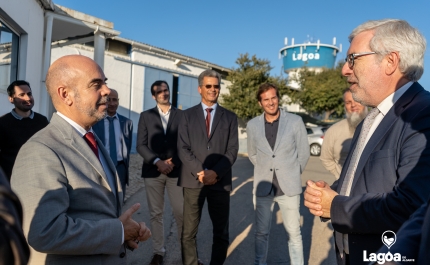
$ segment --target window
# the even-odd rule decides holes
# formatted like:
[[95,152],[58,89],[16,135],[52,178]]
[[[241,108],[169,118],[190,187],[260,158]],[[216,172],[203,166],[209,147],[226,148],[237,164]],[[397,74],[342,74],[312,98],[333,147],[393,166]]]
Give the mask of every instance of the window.
[[0,19],[0,91],[6,91],[8,85],[13,81],[17,80],[18,68],[18,60],[19,40],[19,36],[15,33]]

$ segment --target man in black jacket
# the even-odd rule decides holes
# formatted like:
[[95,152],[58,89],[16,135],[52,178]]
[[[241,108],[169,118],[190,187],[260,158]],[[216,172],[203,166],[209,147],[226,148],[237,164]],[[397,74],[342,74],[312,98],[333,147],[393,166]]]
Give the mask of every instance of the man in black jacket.
[[142,176],[144,180],[146,190],[148,206],[150,210],[150,217],[153,242],[153,251],[154,255],[150,265],[158,265],[163,263],[163,258],[165,253],[164,242],[163,211],[164,213],[164,191],[167,191],[176,221],[180,240],[181,236],[183,219],[183,199],[182,188],[177,186],[177,179],[180,173],[180,168],[181,162],[178,157],[177,152],[177,132],[179,123],[182,115],[181,111],[172,106],[169,101],[170,97],[169,85],[164,81],[157,81],[152,84],[151,89],[152,96],[157,103],[156,107],[141,113],[138,126],[137,145],[137,150],[144,160],[142,168]]

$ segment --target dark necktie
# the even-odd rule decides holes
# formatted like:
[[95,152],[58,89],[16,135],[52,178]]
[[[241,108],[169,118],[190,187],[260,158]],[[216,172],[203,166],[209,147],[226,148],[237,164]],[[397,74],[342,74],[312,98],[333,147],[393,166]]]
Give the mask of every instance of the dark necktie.
[[206,116],[206,130],[208,138],[210,137],[210,127],[211,115],[211,111],[214,109],[210,108],[206,108],[207,115]]
[[116,164],[117,166],[117,152],[115,136],[114,123],[115,116],[113,117],[109,117],[108,115],[107,119],[109,120],[109,142],[110,152],[110,156],[115,166]]
[[96,141],[93,133],[91,132],[87,132],[84,136],[83,138],[87,143],[98,159],[99,159],[98,149]]

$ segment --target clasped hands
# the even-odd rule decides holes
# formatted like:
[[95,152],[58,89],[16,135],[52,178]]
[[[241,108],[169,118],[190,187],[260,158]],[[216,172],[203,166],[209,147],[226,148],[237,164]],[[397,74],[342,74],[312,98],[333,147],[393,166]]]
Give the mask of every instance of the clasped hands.
[[159,160],[156,162],[156,166],[159,168],[157,170],[161,173],[165,175],[169,174],[173,169],[175,165],[173,164],[172,159],[173,158],[170,158],[166,160]]
[[132,249],[138,248],[138,243],[141,241],[145,241],[151,237],[151,231],[146,226],[144,222],[138,223],[132,219],[132,215],[140,208],[140,204],[136,203],[130,208],[122,214],[119,218],[123,225],[124,233],[124,241],[127,246]]
[[213,185],[218,181],[216,172],[212,170],[206,170],[208,169],[198,172],[197,174],[199,182],[203,183],[205,185]]
[[318,216],[325,218],[331,218],[330,211],[332,202],[334,198],[338,193],[331,189],[329,185],[325,182],[320,180],[321,181],[313,182],[312,180],[308,180],[306,189],[304,193],[304,205],[309,208],[310,211],[313,215]]

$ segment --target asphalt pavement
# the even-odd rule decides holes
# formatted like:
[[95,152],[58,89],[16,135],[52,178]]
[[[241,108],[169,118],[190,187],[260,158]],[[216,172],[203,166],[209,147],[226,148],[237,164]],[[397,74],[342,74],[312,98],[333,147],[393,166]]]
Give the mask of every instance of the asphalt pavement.
[[[254,264],[254,211],[252,199],[253,166],[246,157],[239,157],[233,167],[233,190],[231,194],[230,223],[230,243],[226,265]],[[301,201],[301,219],[305,264],[312,265],[329,265],[336,264],[334,252],[334,244],[332,236],[332,229],[329,223],[320,222],[320,219],[310,214],[307,208],[303,206],[303,195]],[[288,250],[288,236],[282,224],[282,216],[276,204],[273,215],[269,242],[268,265],[285,265],[290,264]],[[172,211],[166,194],[165,212],[164,221],[165,226],[166,248],[165,265],[181,265],[181,253]],[[130,183],[131,185],[127,191],[127,200],[122,210],[127,209],[137,202],[141,203],[141,207],[133,216],[138,221],[143,221],[150,227],[148,207],[146,201],[146,194],[143,182],[138,180]],[[205,264],[209,264],[212,244],[212,225],[205,205],[197,237],[197,241],[199,257]],[[308,179],[317,180],[321,179],[331,184],[334,180],[333,176],[324,169],[318,157],[311,157],[302,176],[302,187]],[[139,248],[133,252],[127,252],[128,265],[148,265],[152,256],[152,239],[139,243]]]

